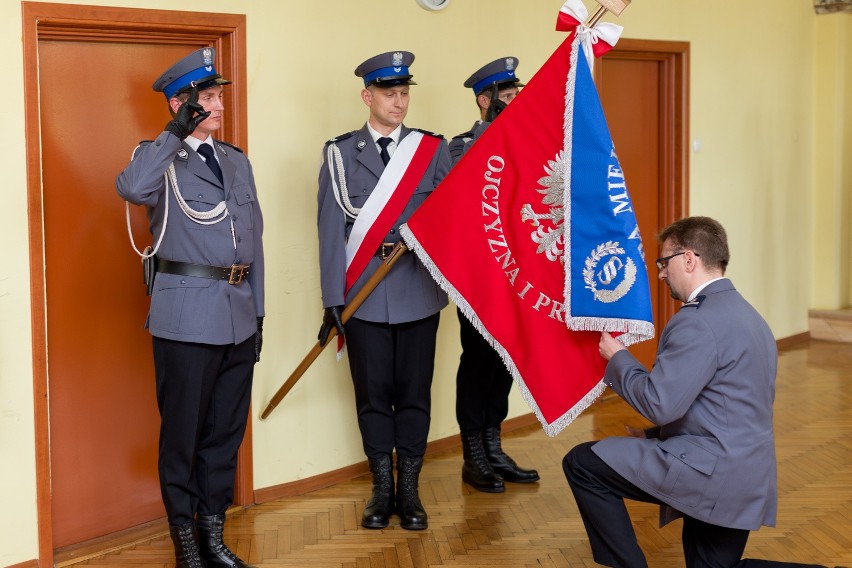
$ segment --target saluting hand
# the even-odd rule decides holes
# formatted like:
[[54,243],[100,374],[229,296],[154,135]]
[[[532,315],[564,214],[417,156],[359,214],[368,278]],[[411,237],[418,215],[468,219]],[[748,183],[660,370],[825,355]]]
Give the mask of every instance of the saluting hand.
[[175,118],[166,124],[164,130],[171,132],[182,140],[189,136],[196,128],[203,121],[210,115],[210,111],[205,111],[203,107],[198,103],[198,91],[197,87],[193,87],[190,92],[189,98],[180,106],[175,114]]
[[496,118],[507,106],[505,102],[499,99],[492,99],[491,103],[486,112],[485,122],[493,122]]

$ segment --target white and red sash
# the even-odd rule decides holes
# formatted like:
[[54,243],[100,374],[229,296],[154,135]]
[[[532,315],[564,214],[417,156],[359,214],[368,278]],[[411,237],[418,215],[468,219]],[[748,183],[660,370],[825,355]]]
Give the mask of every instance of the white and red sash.
[[346,294],[363,273],[370,261],[401,214],[429,165],[440,141],[438,137],[428,136],[414,130],[401,140],[374,189],[357,216],[346,246]]

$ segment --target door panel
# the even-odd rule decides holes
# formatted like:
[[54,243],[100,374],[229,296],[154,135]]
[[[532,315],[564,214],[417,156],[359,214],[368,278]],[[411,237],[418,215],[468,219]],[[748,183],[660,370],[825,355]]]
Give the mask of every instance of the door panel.
[[[127,164],[140,135],[153,136],[169,117],[164,97],[150,88],[156,75],[198,45],[170,45],[41,40],[39,45],[44,231],[46,276],[51,472],[54,546],[58,548],[164,517],[157,473],[158,416],[155,395],[151,339],[144,327],[148,304],[142,281],[140,261],[128,242],[124,202],[116,195],[115,175]],[[133,232],[140,248],[151,243],[143,208],[131,207]]]
[[[128,162],[135,143],[158,133],[168,118],[165,100],[149,87],[159,72],[188,51],[207,45],[217,46],[221,73],[235,81],[225,98],[226,114],[221,137],[246,148],[245,59],[245,15],[201,13],[21,1],[24,62],[26,156],[32,310],[39,560],[42,565],[54,565],[56,547],[67,547],[66,558],[74,558],[80,547],[66,546],[151,521],[165,522],[156,473],[157,423],[150,339],[143,326],[148,304],[141,281],[141,265],[128,244],[123,205],[114,190],[114,177]],[[238,457],[235,505],[252,503],[251,436],[248,432]],[[138,243],[150,243],[143,209],[134,207],[131,224]]]
[[[660,330],[664,324],[658,298],[660,285],[654,261],[659,256],[656,236],[661,226],[661,179],[660,62],[651,60],[619,59],[614,55],[600,61],[598,88],[619,161],[623,169],[641,233],[650,284],[655,327]],[[658,338],[648,341],[630,347],[630,351],[648,368],[653,364]]]

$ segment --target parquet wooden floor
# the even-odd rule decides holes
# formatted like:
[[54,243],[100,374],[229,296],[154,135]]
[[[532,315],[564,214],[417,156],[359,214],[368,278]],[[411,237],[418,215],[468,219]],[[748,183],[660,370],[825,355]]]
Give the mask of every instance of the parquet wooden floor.
[[[595,566],[579,515],[561,470],[561,457],[576,443],[609,435],[621,435],[625,424],[641,427],[646,423],[619,399],[610,395],[598,402],[556,438],[547,438],[537,425],[504,435],[504,447],[520,464],[538,468],[543,480],[533,485],[508,484],[505,494],[481,494],[462,484],[460,474],[462,459],[460,450],[427,456],[421,479],[421,496],[429,517],[429,529],[418,533],[401,529],[395,516],[389,529],[379,531],[362,529],[358,522],[370,489],[369,475],[299,497],[282,499],[234,512],[227,517],[226,541],[240,556],[261,567],[372,568],[451,566],[474,568]],[[813,342],[781,353],[775,410],[779,471],[779,526],[751,533],[746,556],[778,560],[852,566],[852,344]],[[680,520],[660,530],[657,525],[657,508],[646,504],[629,503],[638,538],[652,568],[683,567],[680,543]],[[76,566],[158,568],[175,566],[169,536],[162,534],[153,539],[107,554],[90,557]]]

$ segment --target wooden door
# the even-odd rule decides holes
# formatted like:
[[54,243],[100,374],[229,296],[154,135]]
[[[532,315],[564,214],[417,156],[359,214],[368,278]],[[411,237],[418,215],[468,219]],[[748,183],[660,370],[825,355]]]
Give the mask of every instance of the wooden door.
[[[54,540],[57,547],[86,540],[164,516],[157,476],[158,417],[155,396],[150,336],[143,327],[148,305],[141,283],[140,262],[128,243],[123,201],[115,194],[115,175],[127,161],[140,133],[157,133],[150,125],[166,122],[165,101],[149,94],[152,77],[191,50],[192,46],[123,45],[85,42],[41,41],[39,45],[41,96],[48,352]],[[141,246],[150,242],[141,208],[133,208],[134,234]]]
[[[75,544],[164,517],[157,472],[159,418],[156,405],[151,339],[144,326],[149,303],[142,281],[140,260],[129,243],[124,204],[115,191],[115,177],[128,163],[134,146],[142,139],[155,137],[169,118],[166,98],[150,89],[155,78],[175,61],[201,46],[214,45],[219,49],[219,70],[235,72],[233,62],[221,58],[232,53],[229,43],[223,51],[220,33],[205,31],[199,38],[180,30],[170,39],[167,29],[156,29],[154,42],[138,21],[144,11],[33,4],[25,5],[25,26],[29,15],[37,22],[38,131],[28,131],[28,138],[40,140],[40,172],[30,171],[30,192],[34,186],[32,177],[40,174],[40,206],[43,223],[44,272],[33,277],[44,285],[46,345],[40,354],[47,376],[49,439],[44,425],[36,425],[41,444],[49,442],[49,501],[40,493],[40,543],[49,540],[53,549]],[[132,232],[140,247],[152,242],[143,208],[131,206]],[[223,136],[234,132],[240,116],[235,103],[240,97],[227,93],[230,123]],[[45,10],[60,10],[68,24],[37,16]],[[99,10],[103,18],[91,30],[81,29],[82,15],[97,20]],[[169,20],[169,12],[150,12],[152,20]],[[208,15],[196,15],[192,25],[201,24]],[[245,486],[237,489],[238,500],[245,496]],[[191,21],[175,12],[177,22]],[[40,479],[45,475],[44,464],[39,464]]]
[[[650,284],[655,327],[658,335],[676,309],[666,285],[658,280],[655,259],[660,256],[656,236],[661,228],[687,214],[688,193],[686,153],[687,141],[686,102],[688,94],[686,80],[688,44],[676,42],[621,40],[615,49],[596,63],[596,83],[619,160],[623,169],[641,232]],[[629,348],[648,369],[653,363],[658,342],[656,338]]]

